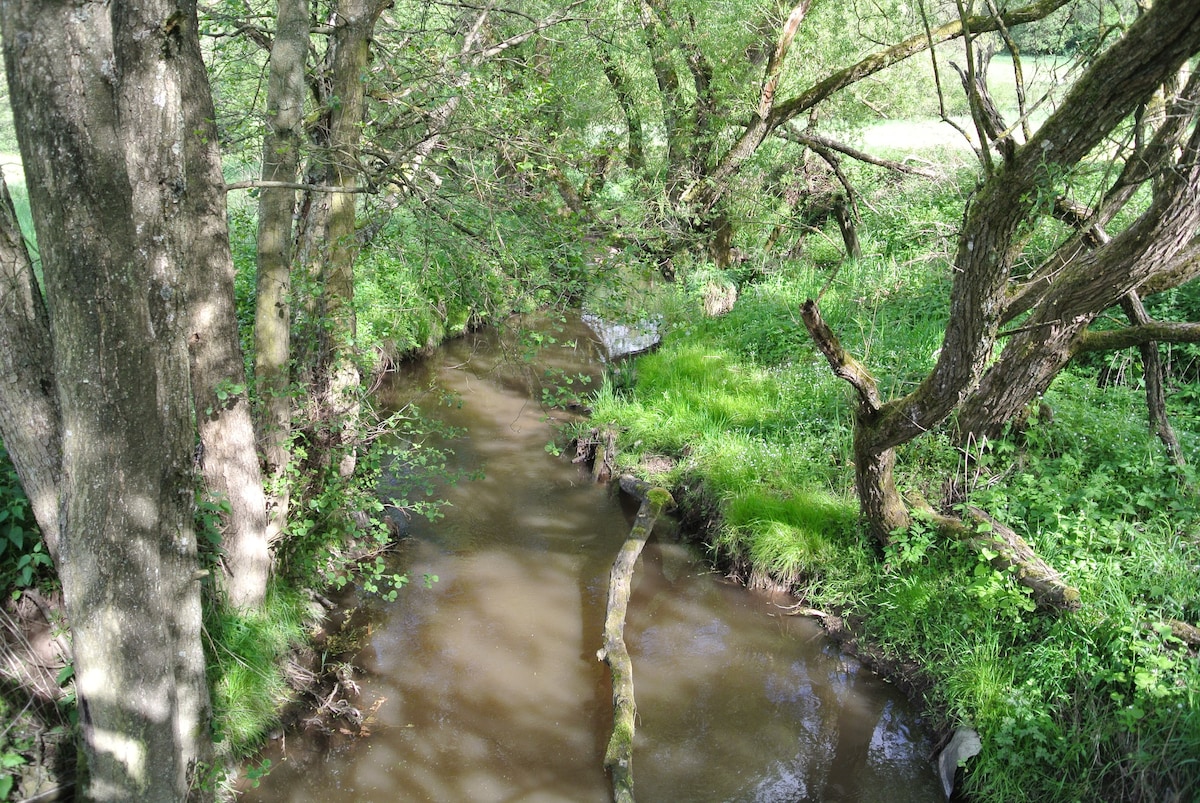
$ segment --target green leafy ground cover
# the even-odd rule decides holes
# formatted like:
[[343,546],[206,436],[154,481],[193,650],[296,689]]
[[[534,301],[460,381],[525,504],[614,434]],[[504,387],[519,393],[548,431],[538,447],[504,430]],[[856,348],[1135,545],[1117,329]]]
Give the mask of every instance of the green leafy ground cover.
[[[661,350],[637,360],[635,383],[607,384],[597,393],[592,423],[618,424],[623,468],[671,465],[654,479],[671,487],[694,518],[703,512],[714,557],[754,580],[770,576],[816,607],[839,611],[886,657],[919,664],[930,711],[940,727],[974,726],[982,736],[983,752],[965,767],[965,790],[979,801],[1185,800],[1200,784],[1200,660],[1172,635],[1166,620],[1200,621],[1200,502],[1194,470],[1174,468],[1148,430],[1136,354],[1109,355],[1105,360],[1124,364],[1123,381],[1099,388],[1097,365],[1082,365],[1058,378],[1023,432],[968,453],[936,431],[900,450],[897,480],[903,492],[917,492],[935,505],[948,498],[980,506],[1022,535],[1083,594],[1078,613],[1055,615],[1037,611],[1027,591],[961,543],[949,541],[920,519],[881,554],[858,527],[851,464],[852,395],[812,345],[798,315],[801,302],[824,290],[821,303],[826,320],[892,396],[905,392],[932,367],[947,312],[947,240],[960,199],[954,184],[890,191],[868,199],[862,261],[838,265],[836,229],[800,258],[725,277],[743,285],[736,307],[722,318],[703,318],[695,294],[663,305],[672,321]],[[1191,464],[1199,460],[1194,368],[1187,349],[1175,350],[1173,418]],[[1160,302],[1184,310],[1200,293],[1187,288]]]

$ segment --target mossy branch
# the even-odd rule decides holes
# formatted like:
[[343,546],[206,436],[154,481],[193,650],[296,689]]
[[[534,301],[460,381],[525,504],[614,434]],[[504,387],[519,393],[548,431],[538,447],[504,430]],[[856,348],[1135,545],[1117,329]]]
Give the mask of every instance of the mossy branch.
[[674,501],[667,490],[655,487],[646,492],[632,529],[615,560],[611,571],[604,631],[604,644],[596,656],[609,665],[612,675],[614,720],[613,731],[606,751],[604,764],[611,777],[614,799],[620,803],[633,802],[632,754],[636,715],[631,659],[623,635],[634,568],[648,537],[663,510],[673,505]]
[[839,340],[822,318],[816,300],[809,299],[804,302],[801,309],[802,320],[818,348],[827,359],[835,375],[849,383],[857,393],[864,413],[871,414],[877,412],[882,404],[876,381],[862,364],[844,349]]
[[1031,545],[1015,532],[978,508],[970,507],[966,510],[967,521],[934,512],[922,499],[916,503],[931,516],[935,524],[945,533],[963,541],[982,554],[990,555],[989,562],[995,570],[1002,572],[1013,571],[1016,582],[1032,590],[1034,600],[1040,608],[1056,610],[1078,610],[1081,605],[1079,591],[1067,583],[1060,574],[1035,553]]

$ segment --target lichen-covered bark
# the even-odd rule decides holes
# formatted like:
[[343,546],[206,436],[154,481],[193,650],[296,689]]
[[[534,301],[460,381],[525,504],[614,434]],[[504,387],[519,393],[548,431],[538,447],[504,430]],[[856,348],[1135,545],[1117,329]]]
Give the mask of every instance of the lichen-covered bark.
[[[175,40],[187,5],[164,2],[127,3],[17,0],[0,4],[5,64],[43,267],[53,345],[53,389],[61,413],[60,576],[72,636],[85,775],[80,782],[81,797],[93,800],[181,800],[199,792],[191,784],[210,757],[207,689],[200,638],[200,591],[196,542],[192,524],[194,436],[182,288],[162,243],[163,225],[150,224],[155,203],[173,203],[176,187],[148,188],[139,184],[147,176],[182,175],[177,164],[152,166],[160,151],[134,166],[125,147],[129,127],[180,115]],[[138,37],[152,40],[155,64],[129,63],[117,51]],[[155,82],[142,81],[136,71],[161,69]]]
[[333,25],[325,66],[326,107],[319,125],[322,145],[315,171],[334,191],[308,200],[313,215],[306,223],[307,248],[303,259],[320,289],[318,297],[310,303],[310,332],[317,351],[306,360],[305,371],[310,371],[317,426],[310,460],[323,466],[335,463],[339,476],[349,477],[355,469],[354,433],[359,425],[359,373],[356,360],[356,319],[354,309],[354,265],[359,246],[356,236],[357,195],[353,192],[359,177],[359,152],[365,109],[365,83],[362,77],[368,65],[372,35],[376,21],[389,2],[385,0],[338,0],[331,21]]
[[183,108],[183,153],[187,187],[177,225],[187,298],[188,329],[187,334],[197,429],[203,453],[200,465],[206,493],[211,500],[228,502],[229,511],[222,521],[222,585],[229,603],[235,607],[252,608],[262,606],[273,565],[268,540],[266,497],[248,391],[244,356],[241,346],[235,294],[235,268],[230,247],[222,165],[211,90],[200,49],[194,0],[178,3],[187,13],[180,21],[180,62]]
[[855,415],[854,444],[856,485],[862,515],[871,536],[880,544],[886,544],[893,531],[908,526],[910,521],[907,508],[896,487],[894,479],[895,453],[893,449],[874,450],[870,437],[872,423],[879,412],[882,403],[875,380],[861,363],[845,350],[836,336],[822,318],[816,301],[809,300],[802,306],[801,315],[806,327],[836,376],[847,381],[856,392],[858,399]]

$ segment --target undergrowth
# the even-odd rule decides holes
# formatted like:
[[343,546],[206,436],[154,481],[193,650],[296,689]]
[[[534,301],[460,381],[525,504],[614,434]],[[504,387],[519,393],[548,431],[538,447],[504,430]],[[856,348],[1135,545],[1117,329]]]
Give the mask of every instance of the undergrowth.
[[[813,259],[775,266],[742,285],[735,309],[721,318],[704,318],[694,297],[690,313],[674,318],[661,350],[637,360],[634,386],[607,384],[596,393],[594,418],[621,427],[621,467],[637,472],[644,459],[655,457],[656,481],[685,489],[712,512],[707,535],[718,561],[743,567],[751,578],[767,574],[804,596],[808,605],[835,609],[860,623],[861,634],[884,655],[921,664],[929,711],[941,728],[974,727],[984,748],[963,770],[964,790],[977,801],[1185,800],[1200,784],[1200,659],[1171,633],[1170,621],[1200,622],[1200,485],[1193,469],[1173,466],[1147,428],[1144,394],[1132,365],[1125,382],[1098,383],[1096,365],[1085,365],[1059,376],[1023,430],[968,454],[938,431],[899,449],[897,479],[902,491],[981,507],[1018,532],[1082,594],[1082,610],[1057,616],[1038,610],[1028,591],[961,542],[950,541],[919,517],[880,554],[858,527],[851,461],[852,397],[809,341],[798,312],[802,300],[821,294],[822,314],[850,352],[876,373],[885,397],[904,393],[933,366],[946,315],[945,258],[867,233],[863,260],[821,267]],[[1200,389],[1186,370],[1176,370],[1171,406],[1189,461],[1200,459],[1194,404]],[[939,233],[937,197],[917,196],[913,224]],[[1189,288],[1162,301],[1186,309],[1197,293]],[[1177,368],[1191,368],[1191,349],[1176,349]],[[884,217],[903,213],[880,203],[873,210]],[[885,218],[864,231],[891,231]]]

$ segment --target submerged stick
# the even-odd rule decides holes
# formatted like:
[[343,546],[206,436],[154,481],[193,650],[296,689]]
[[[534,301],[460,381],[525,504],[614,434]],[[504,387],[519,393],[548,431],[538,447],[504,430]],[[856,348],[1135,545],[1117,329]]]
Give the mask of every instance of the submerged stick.
[[608,664],[612,673],[614,719],[613,730],[606,752],[604,764],[611,777],[614,799],[619,803],[633,803],[632,751],[636,714],[631,660],[623,633],[635,564],[657,519],[665,508],[674,504],[669,492],[661,488],[653,488],[646,493],[629,536],[614,561],[610,577],[604,633],[604,646],[597,652],[597,657]]

